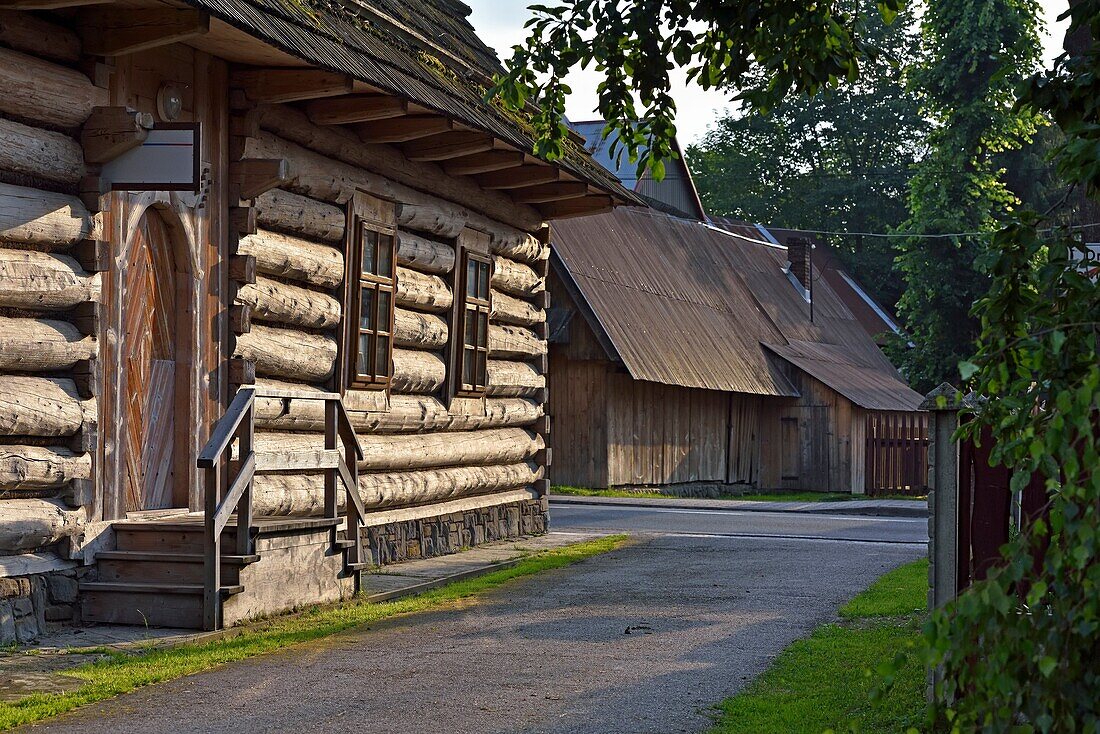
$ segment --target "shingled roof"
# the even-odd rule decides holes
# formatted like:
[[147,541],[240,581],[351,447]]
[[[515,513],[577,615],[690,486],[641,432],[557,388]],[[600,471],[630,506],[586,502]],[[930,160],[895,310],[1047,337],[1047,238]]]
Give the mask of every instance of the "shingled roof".
[[[520,151],[530,154],[535,142],[530,126],[519,116],[483,99],[492,76],[502,70],[496,56],[478,37],[466,17],[471,9],[456,0],[233,0],[183,0],[214,17],[286,53],[328,71],[345,74],[389,94],[398,96],[489,134]],[[576,141],[566,140],[563,158],[552,163],[566,173],[599,189],[621,203],[641,204],[641,200],[598,163]]]
[[815,282],[813,322],[804,293],[787,277],[787,249],[768,240],[759,228],[749,225],[737,232],[648,210],[633,208],[555,224],[552,237],[555,271],[573,294],[602,343],[610,346],[609,358],[621,362],[634,379],[688,387],[774,396],[794,396],[799,394],[778,368],[777,359],[787,360],[865,409],[915,411],[922,398],[906,384],[845,305],[824,281]]

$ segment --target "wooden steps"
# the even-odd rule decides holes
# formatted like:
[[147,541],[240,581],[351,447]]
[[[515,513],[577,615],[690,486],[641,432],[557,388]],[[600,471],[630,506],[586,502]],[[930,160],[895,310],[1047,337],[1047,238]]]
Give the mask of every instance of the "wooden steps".
[[[201,515],[142,522],[119,522],[114,525],[116,549],[96,553],[98,580],[80,583],[83,621],[199,629],[203,621],[204,539],[205,528]],[[318,518],[256,518],[250,531],[253,541],[333,529],[331,534],[321,533],[344,556],[353,542],[337,539],[338,520]],[[235,555],[222,555],[221,574],[223,600],[243,593],[242,571],[261,559],[261,554]],[[235,548],[237,527],[232,521],[222,535],[222,548]]]

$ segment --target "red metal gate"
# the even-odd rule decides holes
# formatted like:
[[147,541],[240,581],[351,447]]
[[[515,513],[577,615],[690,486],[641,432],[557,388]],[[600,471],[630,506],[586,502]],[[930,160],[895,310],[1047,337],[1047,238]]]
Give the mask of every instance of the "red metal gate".
[[927,493],[928,451],[928,414],[921,412],[898,413],[870,412],[866,417],[865,460],[865,490],[868,495],[896,494],[920,496]]

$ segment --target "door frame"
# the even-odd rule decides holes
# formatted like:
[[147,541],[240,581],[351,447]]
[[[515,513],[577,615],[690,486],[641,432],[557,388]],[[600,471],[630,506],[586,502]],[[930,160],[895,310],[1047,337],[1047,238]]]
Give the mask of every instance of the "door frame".
[[129,260],[136,233],[146,215],[154,212],[161,217],[169,233],[174,269],[176,273],[175,300],[185,328],[177,328],[175,351],[177,382],[174,398],[175,412],[173,459],[174,468],[173,505],[179,509],[197,509],[197,459],[205,429],[204,365],[207,351],[214,346],[200,340],[201,324],[208,315],[204,306],[204,274],[201,266],[201,220],[204,216],[195,206],[194,195],[171,192],[113,192],[111,205],[105,209],[105,236],[112,254],[109,270],[103,274],[103,320],[106,333],[101,336],[104,349],[102,398],[100,404],[101,481],[104,520],[124,519],[127,514],[124,457],[116,427],[124,424],[124,401],[119,399],[127,390],[122,340],[125,299],[121,295],[122,268]]

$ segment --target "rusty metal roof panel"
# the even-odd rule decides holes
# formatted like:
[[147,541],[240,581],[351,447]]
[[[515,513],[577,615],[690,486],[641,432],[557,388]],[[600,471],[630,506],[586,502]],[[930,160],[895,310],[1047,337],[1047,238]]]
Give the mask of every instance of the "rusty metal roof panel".
[[855,363],[841,347],[796,341],[789,344],[766,344],[768,349],[847,398],[860,407],[870,410],[895,411],[919,411],[923,397],[889,372]]
[[554,248],[634,379],[696,388],[779,396],[798,396],[798,392],[764,354],[759,342],[783,339],[760,310],[722,246],[727,236],[703,224],[642,209],[624,210],[557,223],[551,236]]
[[683,386],[766,395],[795,396],[798,391],[782,376],[768,350],[814,376],[859,404],[872,409],[912,410],[919,401],[830,286],[815,272],[813,321],[810,316],[810,304],[786,272],[787,252],[757,226],[740,223],[719,227],[641,209],[621,209],[607,214],[557,223],[552,232],[552,245],[629,372],[636,379]]
[[[535,143],[527,123],[484,100],[485,79],[500,70],[493,54],[478,38],[463,14],[469,8],[453,0],[401,0],[392,3],[369,0],[184,0],[191,5],[290,54],[319,67],[347,75],[452,118],[475,129],[482,130],[523,152],[531,152]],[[564,156],[553,165],[626,203],[642,205],[643,201],[595,161],[579,144],[566,139]]]

